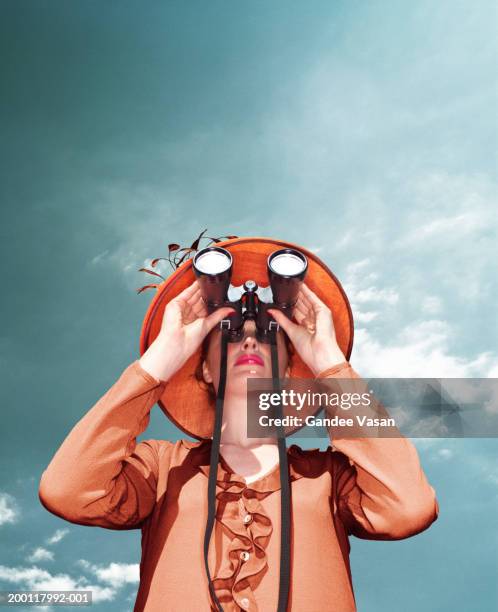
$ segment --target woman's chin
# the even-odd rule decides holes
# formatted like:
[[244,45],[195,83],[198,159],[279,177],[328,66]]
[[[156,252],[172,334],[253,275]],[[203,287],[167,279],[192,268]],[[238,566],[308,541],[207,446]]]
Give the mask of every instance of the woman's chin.
[[247,380],[253,378],[264,378],[268,377],[264,369],[265,368],[257,367],[251,368],[240,368],[240,370],[233,370],[230,377],[227,380],[227,391],[232,389],[235,393],[238,391],[245,394],[247,393]]
[[266,368],[259,365],[247,364],[242,365],[234,366],[231,372],[233,376],[238,378],[243,377],[243,378],[256,377],[265,377],[265,372]]

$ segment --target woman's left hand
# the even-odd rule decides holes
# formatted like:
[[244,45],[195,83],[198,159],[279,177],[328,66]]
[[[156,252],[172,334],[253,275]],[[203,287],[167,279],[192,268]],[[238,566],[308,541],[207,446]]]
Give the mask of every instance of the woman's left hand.
[[337,344],[332,314],[330,310],[307,285],[303,282],[299,291],[293,315],[297,323],[292,321],[278,309],[268,309],[268,311],[287,334],[295,349],[314,374],[315,376],[326,369],[345,361],[346,358]]

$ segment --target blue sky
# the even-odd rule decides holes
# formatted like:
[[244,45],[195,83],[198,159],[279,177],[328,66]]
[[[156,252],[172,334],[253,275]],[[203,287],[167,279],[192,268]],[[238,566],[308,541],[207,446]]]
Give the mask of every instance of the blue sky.
[[[212,234],[262,235],[286,239],[316,251],[343,283],[353,307],[356,337],[350,362],[364,376],[498,377],[496,305],[497,197],[497,9],[493,1],[303,2],[75,2],[2,1],[0,56],[3,89],[0,99],[3,326],[0,338],[3,420],[0,471],[0,589],[89,584],[101,599],[95,610],[129,611],[137,588],[141,534],[73,526],[46,512],[36,497],[39,476],[70,429],[138,355],[139,330],[152,293],[135,294],[149,279],[137,270],[165,252],[168,242],[188,243],[206,226]],[[498,467],[496,440],[417,440],[423,466],[439,497],[441,517],[426,533],[401,542],[352,542],[353,577],[360,612],[408,611],[489,611],[496,608]],[[146,436],[175,440],[181,436],[155,406]],[[325,440],[305,440],[306,444],[323,446]]]

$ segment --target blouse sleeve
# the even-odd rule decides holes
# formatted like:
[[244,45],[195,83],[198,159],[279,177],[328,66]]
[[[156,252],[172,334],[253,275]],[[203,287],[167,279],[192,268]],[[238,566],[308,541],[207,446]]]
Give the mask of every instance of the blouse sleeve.
[[159,452],[171,450],[172,442],[152,440],[143,441],[137,444],[136,439],[148,426],[152,407],[162,394],[166,382],[157,380],[141,367],[137,359],[125,369],[120,377],[72,429],[41,476],[39,488],[39,498],[44,507],[54,514],[73,523],[96,526],[112,529],[128,529],[139,528],[142,521],[152,512],[156,499],[156,489],[159,466]]
[[[398,437],[380,438],[367,437],[361,438],[336,438],[330,429],[334,476],[334,491],[335,503],[339,516],[349,533],[364,539],[395,540],[410,537],[426,529],[437,519],[439,508],[434,489],[430,486],[421,467],[417,451],[412,442],[400,433]],[[356,379],[358,393],[364,392],[365,383],[347,361],[325,372],[325,377]]]

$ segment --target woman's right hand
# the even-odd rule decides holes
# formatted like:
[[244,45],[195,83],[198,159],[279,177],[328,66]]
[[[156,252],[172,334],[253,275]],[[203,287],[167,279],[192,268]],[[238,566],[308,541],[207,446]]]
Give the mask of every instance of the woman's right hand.
[[199,284],[196,280],[177,296],[169,302],[164,311],[161,327],[159,334],[139,360],[141,366],[155,378],[166,382],[176,371],[180,369],[189,358],[198,348],[209,332],[223,319],[235,310],[230,307],[223,307],[208,315],[207,309],[202,299]]

